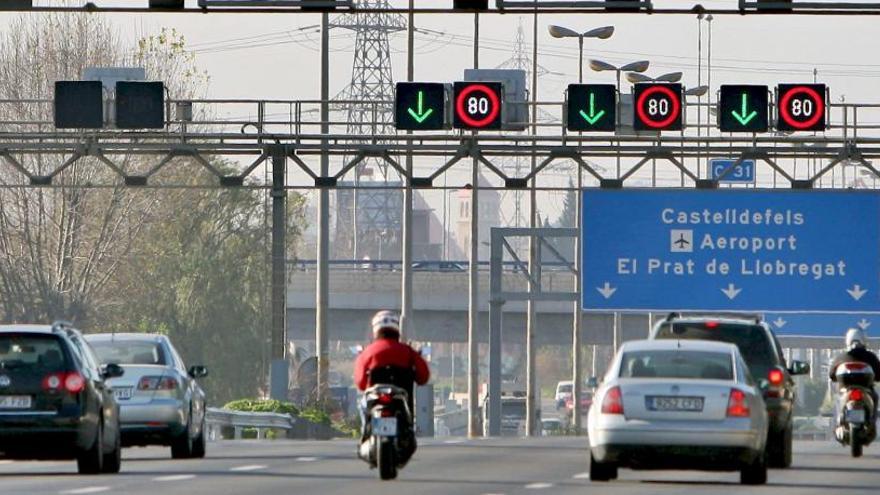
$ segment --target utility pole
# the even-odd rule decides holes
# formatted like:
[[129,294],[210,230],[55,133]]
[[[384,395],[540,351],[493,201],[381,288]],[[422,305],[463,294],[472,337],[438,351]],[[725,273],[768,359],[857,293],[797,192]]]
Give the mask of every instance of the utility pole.
[[[329,297],[329,190],[325,187],[319,188],[317,262],[318,268],[316,293],[316,352],[318,360],[317,400],[320,404],[328,397],[329,345],[327,331],[327,317]],[[329,14],[325,11],[322,15],[321,30],[322,34],[321,47],[321,119],[322,149],[320,163],[321,178],[329,176],[329,158],[328,141],[326,137],[329,133]]]

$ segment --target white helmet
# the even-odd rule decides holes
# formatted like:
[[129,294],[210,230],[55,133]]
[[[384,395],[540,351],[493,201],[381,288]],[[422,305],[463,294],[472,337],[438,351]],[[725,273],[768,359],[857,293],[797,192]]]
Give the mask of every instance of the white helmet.
[[867,343],[867,336],[863,330],[859,328],[851,328],[847,330],[846,337],[846,348],[849,350],[853,349],[857,347],[866,347]]
[[372,330],[373,338],[379,338],[382,331],[390,331],[395,332],[399,338],[401,332],[400,327],[400,320],[399,316],[396,312],[388,310],[382,310],[375,314],[372,320]]

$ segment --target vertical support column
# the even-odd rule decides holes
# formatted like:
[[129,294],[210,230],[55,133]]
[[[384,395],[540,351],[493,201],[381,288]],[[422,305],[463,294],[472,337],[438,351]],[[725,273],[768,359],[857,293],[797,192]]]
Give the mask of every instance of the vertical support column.
[[[413,286],[412,282],[413,242],[413,192],[411,179],[413,175],[413,157],[411,149],[406,155],[406,177],[403,178],[404,182],[402,230],[403,237],[402,250],[401,327],[403,334],[412,336],[410,331],[413,327],[410,323],[412,312],[412,294]],[[410,0],[408,23],[408,44],[407,53],[408,59],[407,80],[412,82],[414,74],[414,28],[413,24],[414,20],[413,4],[414,0]],[[408,140],[407,144],[411,147],[412,141]],[[407,135],[411,135],[412,131],[407,131]]]
[[488,414],[488,426],[487,430],[489,436],[499,436],[501,432],[501,354],[503,306],[504,302],[499,295],[502,289],[502,263],[503,253],[502,248],[503,236],[498,229],[493,228],[491,235],[490,276],[490,324],[489,347]]
[[288,389],[288,364],[285,359],[286,337],[286,226],[286,192],[285,187],[286,155],[284,146],[272,146],[272,210],[271,277],[271,320],[272,324],[271,339],[270,394],[272,399],[286,401]]
[[[479,162],[477,156],[478,150],[472,149],[473,154],[470,207],[470,221],[469,276],[468,333],[468,436],[474,438],[481,435],[478,427],[479,423],[478,411],[479,365],[478,341],[477,336],[479,318],[478,295],[479,286],[478,281],[478,256],[479,236],[478,221]],[[479,12],[474,13],[474,68],[479,68]],[[476,149],[476,138],[474,137],[473,144]]]
[[[526,370],[526,403],[526,436],[534,436],[536,432],[537,416],[536,399],[536,393],[540,394],[536,387],[535,367],[536,353],[534,338],[534,331],[536,327],[536,303],[532,300],[536,289],[535,285],[530,283],[528,292],[532,295],[527,302],[526,341],[526,353],[527,357]],[[537,6],[533,15],[533,62],[531,88],[531,107],[532,133],[537,135],[537,57],[538,35],[538,15]],[[540,282],[540,274],[537,268],[538,262],[537,252],[538,246],[535,235],[531,233],[529,240],[529,274]],[[533,232],[537,225],[536,177],[532,177],[529,194],[529,226]],[[534,148],[537,143],[533,142],[533,149],[531,157],[531,172],[534,173],[537,165],[537,160]]]
[[[316,352],[318,360],[317,387],[317,398],[320,404],[326,399],[328,390],[329,354],[327,330],[327,318],[329,294],[329,219],[330,211],[328,188],[319,188],[317,262],[318,268],[316,290]],[[322,37],[321,46],[321,133],[325,136],[322,140],[322,151],[320,161],[320,175],[326,178],[329,174],[329,154],[326,136],[329,132],[329,13],[323,12],[321,24]]]
[[810,377],[810,379],[814,381],[818,379],[820,376],[819,370],[817,369],[819,366],[819,361],[818,356],[819,352],[817,349],[811,348],[809,351]]
[[577,432],[581,427],[582,419],[580,408],[583,382],[582,374],[581,349],[582,316],[581,299],[582,295],[581,286],[582,279],[581,274],[581,213],[581,191],[583,180],[583,173],[581,165],[577,164],[578,171],[577,178],[578,187],[576,203],[576,222],[577,236],[574,240],[574,265],[576,272],[573,291],[578,295],[573,305],[573,318],[572,339],[573,343],[572,358],[572,378],[573,382],[572,393],[573,407],[572,424]]

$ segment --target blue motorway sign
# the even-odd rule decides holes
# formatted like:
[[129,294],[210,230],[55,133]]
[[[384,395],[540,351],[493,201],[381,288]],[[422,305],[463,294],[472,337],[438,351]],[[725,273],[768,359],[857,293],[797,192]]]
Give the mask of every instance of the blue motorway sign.
[[880,311],[880,224],[880,193],[857,191],[677,190],[594,190],[583,190],[582,279],[583,308],[598,311],[660,311],[683,310],[710,311],[870,313]]
[[789,336],[834,337],[840,338],[841,346],[843,345],[843,339],[847,330],[851,328],[861,328],[872,335],[872,330],[880,331],[880,315],[874,314],[849,314],[799,313],[795,314],[785,313],[766,313],[764,317],[774,330],[777,335]]
[[755,183],[755,170],[756,164],[755,160],[749,159],[742,160],[738,166],[727,173],[723,178],[719,179],[722,173],[736,163],[736,159],[710,159],[710,178],[725,183]]

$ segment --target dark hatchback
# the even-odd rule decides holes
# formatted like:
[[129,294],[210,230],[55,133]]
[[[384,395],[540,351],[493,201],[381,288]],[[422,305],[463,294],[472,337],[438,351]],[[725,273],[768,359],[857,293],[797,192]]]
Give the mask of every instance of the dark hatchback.
[[84,474],[115,473],[120,470],[121,456],[119,408],[105,380],[122,375],[123,369],[114,365],[100,367],[91,348],[79,332],[68,325],[57,323],[53,325],[0,325],[0,459],[59,460],[76,459],[79,473]]
[[808,374],[810,370],[808,363],[796,361],[787,366],[780,343],[770,327],[759,318],[703,315],[683,316],[673,313],[654,326],[651,335],[651,339],[688,339],[720,341],[737,345],[754,379],[759,383],[767,410],[769,424],[767,444],[767,459],[769,467],[788,468],[792,463],[793,413],[796,396],[796,387],[792,376]]

